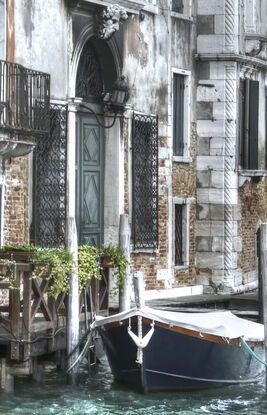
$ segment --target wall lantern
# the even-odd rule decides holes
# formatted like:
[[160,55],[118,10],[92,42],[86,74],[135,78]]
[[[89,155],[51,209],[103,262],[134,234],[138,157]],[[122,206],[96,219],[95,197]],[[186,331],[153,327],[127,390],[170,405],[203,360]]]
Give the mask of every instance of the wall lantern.
[[81,107],[85,108],[93,113],[99,125],[104,128],[110,128],[114,125],[117,118],[118,113],[122,113],[124,111],[126,103],[129,97],[129,87],[127,81],[125,80],[125,76],[121,76],[114,84],[110,93],[106,93],[104,97],[103,102],[107,109],[114,112],[114,117],[110,125],[105,125],[99,120],[98,116],[95,111],[86,105],[82,104],[81,103]]

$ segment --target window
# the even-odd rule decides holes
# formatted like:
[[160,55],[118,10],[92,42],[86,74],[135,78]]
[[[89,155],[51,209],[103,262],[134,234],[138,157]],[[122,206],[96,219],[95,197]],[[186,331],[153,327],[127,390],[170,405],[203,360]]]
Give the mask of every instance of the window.
[[185,267],[189,265],[189,229],[190,211],[190,207],[191,199],[186,199],[174,198],[174,263],[175,267]]
[[183,0],[172,0],[172,11],[177,13],[181,13],[182,15],[184,7]]
[[146,248],[155,249],[158,247],[158,121],[156,116],[138,114],[134,113],[133,118],[133,138],[132,136],[133,152],[132,164],[133,170],[133,233],[134,249],[140,249]]
[[258,125],[259,103],[259,82],[254,80],[246,79],[240,79],[239,96],[239,136],[240,158],[240,164],[243,169],[248,170],[258,170]]
[[5,13],[6,9],[5,0],[0,0],[0,59],[5,60],[5,33],[6,29],[5,24]]
[[189,87],[190,73],[182,70],[181,72],[175,72],[173,75],[173,153],[174,157],[178,157],[177,161],[183,161],[182,157],[183,158],[188,158],[189,156],[189,99]]
[[33,217],[31,229],[31,242],[37,245],[41,245],[44,247],[57,247],[65,245],[66,195],[66,134],[67,114],[66,105],[51,104],[50,109],[50,133],[39,137],[34,153],[34,174],[33,183],[34,187],[33,196]]

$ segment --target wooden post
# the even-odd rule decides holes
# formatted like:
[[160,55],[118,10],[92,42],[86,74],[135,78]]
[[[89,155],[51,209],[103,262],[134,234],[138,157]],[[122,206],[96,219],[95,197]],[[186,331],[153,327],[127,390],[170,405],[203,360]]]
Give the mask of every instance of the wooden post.
[[133,280],[134,284],[134,290],[136,307],[141,308],[145,305],[144,294],[143,276],[142,272],[138,271],[134,272]]
[[[68,307],[67,330],[67,354],[69,355],[74,348],[77,344],[79,340],[79,302],[78,279],[78,274],[79,273],[75,272],[70,275],[69,284],[70,282],[70,287],[68,299]],[[72,216],[67,219],[67,238],[66,242],[67,248],[73,254],[74,260],[77,264],[78,258],[77,236],[75,220]],[[68,384],[78,384],[79,380],[79,367],[77,364],[68,374]],[[68,367],[78,358],[79,351],[77,350],[70,358],[67,365]]]
[[[10,291],[10,301],[11,305],[10,309],[11,319],[11,328],[13,336],[18,340],[20,333],[20,293],[19,288],[20,290],[20,280],[21,272],[17,268],[15,263],[14,272],[14,278],[15,276],[14,284],[15,288]],[[10,356],[11,360],[19,360],[19,342],[11,342],[10,347]]]
[[[263,316],[263,321],[265,333],[265,359],[267,356],[267,223],[263,223],[261,226],[261,262],[262,296],[262,301],[260,301],[260,304],[262,304],[262,311],[261,315]],[[267,375],[266,377],[266,385],[267,383]]]
[[[119,240],[121,249],[126,259],[130,262],[130,233],[129,218],[127,214],[120,214],[119,236]],[[130,295],[131,287],[130,270],[130,266],[128,263],[126,266],[126,278],[123,287],[120,287],[119,300],[119,312],[125,311],[130,309]]]

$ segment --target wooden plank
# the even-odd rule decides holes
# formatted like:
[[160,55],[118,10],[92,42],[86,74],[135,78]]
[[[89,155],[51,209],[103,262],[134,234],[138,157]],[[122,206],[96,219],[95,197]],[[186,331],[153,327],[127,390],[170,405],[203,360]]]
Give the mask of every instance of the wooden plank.
[[[30,278],[31,274],[32,273],[26,272],[24,272],[23,275],[23,322],[24,322],[22,330],[23,330],[23,339],[27,341],[30,341],[31,337],[31,325],[32,321],[31,314],[31,309],[32,287],[32,279]],[[31,344],[28,343],[24,344],[23,356],[25,361],[29,356],[30,354],[30,345]]]

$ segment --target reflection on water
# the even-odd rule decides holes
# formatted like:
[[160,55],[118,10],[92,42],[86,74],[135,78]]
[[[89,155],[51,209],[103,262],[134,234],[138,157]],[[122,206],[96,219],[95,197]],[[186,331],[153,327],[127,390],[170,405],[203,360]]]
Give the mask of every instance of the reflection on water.
[[50,414],[61,415],[83,415],[87,414],[94,415],[166,415],[177,414],[182,415],[205,414],[224,414],[231,415],[235,414],[254,415],[267,414],[267,398],[264,381],[260,384],[250,385],[240,385],[198,392],[184,392],[154,393],[146,395],[142,395],[126,388],[114,381],[107,364],[101,364],[95,373],[89,372],[84,368],[81,378],[81,385],[76,389],[65,384],[65,377],[52,368],[48,370],[45,384],[39,385],[27,378],[21,379],[16,383],[15,395],[0,394],[0,415],[18,414],[29,415],[45,415]]

